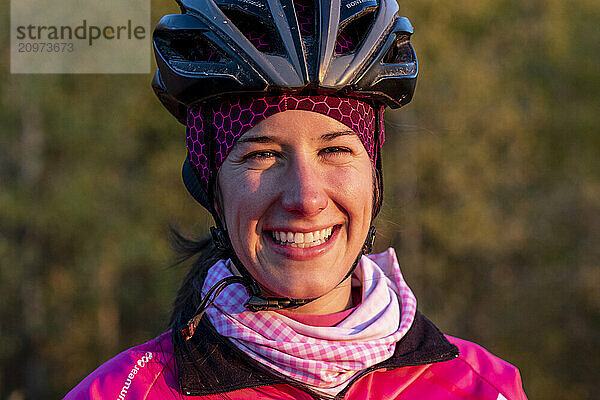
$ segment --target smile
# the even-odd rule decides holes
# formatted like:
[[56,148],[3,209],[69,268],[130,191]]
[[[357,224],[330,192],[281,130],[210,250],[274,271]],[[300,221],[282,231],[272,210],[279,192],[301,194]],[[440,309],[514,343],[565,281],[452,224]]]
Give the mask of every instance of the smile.
[[308,248],[320,245],[328,241],[332,233],[333,227],[323,229],[311,232],[295,232],[275,231],[271,231],[271,236],[277,244],[286,246],[302,248]]

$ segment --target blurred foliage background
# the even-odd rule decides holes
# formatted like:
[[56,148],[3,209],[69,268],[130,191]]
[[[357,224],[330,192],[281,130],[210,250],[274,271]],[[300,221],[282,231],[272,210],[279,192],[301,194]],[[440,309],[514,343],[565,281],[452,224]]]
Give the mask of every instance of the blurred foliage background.
[[[403,109],[386,113],[387,141],[384,150],[386,203],[378,222],[378,250],[396,246],[406,278],[418,297],[421,310],[448,333],[475,341],[519,367],[530,399],[593,399],[600,368],[600,201],[600,3],[596,0],[502,0],[454,1],[422,0],[401,2],[401,13],[409,17],[415,27],[413,42],[419,55],[420,73],[415,101]],[[0,29],[5,39],[0,45],[0,182],[0,397],[13,400],[59,398],[97,366],[124,349],[154,337],[165,329],[171,303],[186,266],[169,268],[174,256],[166,242],[169,223],[192,235],[204,235],[210,218],[190,199],[180,181],[180,165],[185,155],[184,129],[160,107],[150,88],[151,75],[11,75],[9,55],[9,4],[0,3]],[[153,24],[164,14],[179,12],[173,0],[152,0]]]

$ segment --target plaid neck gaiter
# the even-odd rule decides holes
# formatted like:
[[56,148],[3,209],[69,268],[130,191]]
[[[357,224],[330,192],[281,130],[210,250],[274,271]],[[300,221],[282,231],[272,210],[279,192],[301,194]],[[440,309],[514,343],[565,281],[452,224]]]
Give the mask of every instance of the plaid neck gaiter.
[[[267,367],[276,373],[308,387],[316,392],[332,396],[344,389],[352,378],[359,372],[391,357],[399,340],[406,334],[413,322],[416,310],[416,299],[403,279],[394,250],[390,248],[387,252],[362,257],[352,278],[353,286],[361,286],[362,301],[350,315],[334,327],[322,327],[306,325],[273,311],[250,312],[243,306],[249,295],[241,284],[231,284],[219,295],[214,304],[207,309],[206,313],[216,330],[257,362]],[[202,288],[203,296],[220,280],[232,274],[228,266],[229,261],[220,260],[210,269]]]

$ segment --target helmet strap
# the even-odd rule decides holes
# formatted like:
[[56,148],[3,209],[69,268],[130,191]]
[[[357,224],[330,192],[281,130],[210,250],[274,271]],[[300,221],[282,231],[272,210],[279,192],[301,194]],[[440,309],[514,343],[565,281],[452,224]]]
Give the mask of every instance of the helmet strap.
[[375,240],[376,236],[376,228],[372,225],[369,229],[368,233],[362,248],[362,254],[365,255],[372,253]]
[[242,283],[248,292],[249,297],[244,306],[251,311],[259,311],[285,309],[293,309],[308,303],[317,298],[305,299],[282,298],[276,297],[269,297],[262,295],[261,285],[248,271],[239,259],[234,251],[226,230],[222,228],[222,224],[218,218],[215,218],[217,227],[210,227],[211,236],[215,247],[228,255],[243,279]]
[[[222,226],[220,219],[215,218],[216,226],[210,228],[211,237],[216,248],[229,254],[231,260],[241,275],[242,281],[231,283],[242,283],[248,292],[249,298],[244,305],[249,310],[254,312],[259,311],[297,308],[311,302],[323,296],[307,299],[301,299],[270,297],[262,295],[261,284],[251,275],[237,256],[226,231]],[[349,270],[340,282],[341,283],[351,276],[360,261],[362,255],[366,255],[372,252],[376,234],[376,228],[371,226],[361,250]]]

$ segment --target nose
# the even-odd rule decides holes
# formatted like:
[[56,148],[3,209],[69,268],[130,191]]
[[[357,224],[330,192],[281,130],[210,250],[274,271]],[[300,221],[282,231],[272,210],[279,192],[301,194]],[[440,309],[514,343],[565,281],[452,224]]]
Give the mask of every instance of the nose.
[[289,163],[282,187],[282,193],[281,200],[283,208],[287,211],[298,216],[312,216],[316,215],[327,207],[328,203],[328,198],[321,170],[317,164],[306,157],[299,156]]

